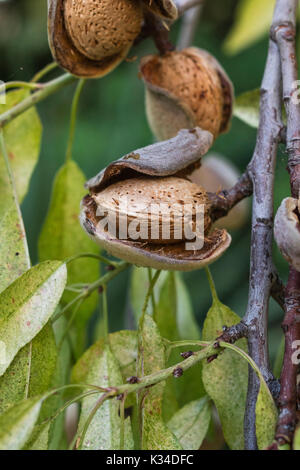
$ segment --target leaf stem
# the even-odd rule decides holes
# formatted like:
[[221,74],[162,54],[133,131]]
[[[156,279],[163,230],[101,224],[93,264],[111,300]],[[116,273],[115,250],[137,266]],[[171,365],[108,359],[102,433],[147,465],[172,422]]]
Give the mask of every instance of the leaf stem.
[[150,283],[146,296],[143,308],[142,311],[141,320],[142,322],[145,315],[149,301],[150,298],[153,292],[154,287],[160,275],[161,271],[162,270],[157,270],[155,274],[151,279]]
[[216,290],[214,281],[212,276],[211,273],[210,269],[207,267],[205,267],[205,269],[206,273],[210,288],[212,296],[212,299],[214,303],[216,300],[220,300],[218,298],[217,292]]
[[67,85],[72,83],[78,79],[70,74],[67,73],[59,77],[44,84],[42,89],[37,91],[4,113],[0,115],[0,128],[2,128],[11,121],[18,116],[27,110],[31,107],[45,99],[49,96],[62,88]]
[[72,103],[71,114],[70,125],[68,142],[66,154],[66,162],[71,160],[72,154],[73,142],[74,144],[75,129],[77,117],[79,101],[80,96],[84,85],[86,81],[85,79],[80,79],[77,85],[73,99]]
[[45,67],[35,74],[31,81],[32,82],[38,82],[47,74],[59,66],[58,65],[56,62],[52,62],[48,64]]
[[75,255],[65,260],[65,263],[68,264],[78,259],[85,258],[93,258],[102,262],[108,265],[111,265],[118,268],[119,262],[113,261],[99,254],[89,253],[81,253],[76,255]]
[[70,308],[77,302],[88,297],[91,293],[97,289],[102,286],[102,287],[116,277],[120,273],[126,269],[131,265],[125,262],[121,262],[114,270],[109,272],[93,283],[89,285],[76,297],[60,311],[52,318],[52,324],[56,321]]
[[109,340],[109,330],[108,313],[107,294],[107,285],[105,284],[101,287],[103,287],[102,298],[102,310],[103,320],[104,338],[107,343]]

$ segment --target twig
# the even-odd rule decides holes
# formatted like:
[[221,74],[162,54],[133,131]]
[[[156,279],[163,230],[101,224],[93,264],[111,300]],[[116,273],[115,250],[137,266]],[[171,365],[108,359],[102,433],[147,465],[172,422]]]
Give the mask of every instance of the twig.
[[[260,119],[255,150],[251,161],[248,167],[248,172],[253,184],[253,201],[251,247],[250,280],[247,311],[238,332],[234,331],[236,337],[247,336],[249,353],[261,371],[272,392],[276,394],[277,384],[270,370],[268,352],[267,329],[268,305],[273,283],[272,244],[273,214],[273,199],[274,171],[278,144],[281,138],[283,125],[281,119],[281,76],[279,50],[271,37],[269,44],[268,56],[261,88],[260,111]],[[259,385],[256,374],[249,370],[249,379],[245,419],[244,432],[246,449],[253,450],[257,448],[255,419],[255,411]],[[275,9],[273,24],[278,24],[278,15]],[[226,334],[229,341],[232,328]]]
[[297,399],[297,372],[298,366],[296,362],[292,360],[295,349],[295,341],[300,339],[300,322],[296,320],[299,315],[300,297],[300,273],[291,268],[288,282],[286,290],[285,307],[285,317],[282,326],[285,337],[285,349],[283,365],[280,379],[281,385],[279,400],[279,416],[275,438],[279,445],[292,442],[293,435],[296,423]]
[[[273,197],[274,171],[278,144],[282,127],[281,116],[281,103],[280,94],[281,84],[280,61],[277,45],[270,39],[268,57],[261,89],[260,112],[260,120],[255,151],[251,162],[248,168],[253,184],[253,204],[251,250],[250,277],[249,293],[247,310],[244,320],[248,328],[248,342],[249,354],[254,360],[260,369],[267,383],[272,383],[273,379],[269,365],[267,331],[268,307],[272,284],[272,240],[273,218]],[[249,381],[245,419],[245,448],[250,450],[257,449],[255,418],[255,409],[259,386],[257,378],[253,371],[249,369]]]
[[124,262],[120,262],[117,267],[114,267],[114,269],[106,274],[96,281],[90,284],[76,297],[69,303],[51,319],[52,323],[56,321],[70,308],[76,303],[81,300],[87,298],[89,295],[100,287],[104,286],[119,274],[130,266],[129,263]]
[[203,6],[203,3],[202,3],[194,7],[189,10],[187,10],[183,17],[181,29],[177,45],[177,50],[181,50],[191,45],[192,45]]
[[210,215],[213,221],[214,221],[227,215],[230,210],[243,199],[252,195],[253,189],[252,181],[250,175],[247,170],[239,179],[235,185],[231,189],[227,190],[223,190],[219,192],[215,193],[209,193],[209,197],[211,205]]
[[73,142],[74,144],[75,129],[77,117],[79,101],[83,87],[86,81],[85,79],[80,79],[78,82],[74,95],[72,103],[71,111],[71,115],[68,141],[66,155],[66,162],[71,160],[72,156]]
[[[277,43],[280,52],[283,82],[283,96],[287,117],[286,144],[289,158],[288,163],[292,196],[298,199],[300,186],[300,109],[299,104],[294,102],[292,98],[298,76],[295,39],[296,33],[296,21],[298,0],[277,0],[275,12],[277,19],[271,30],[272,37]],[[286,290],[285,301],[285,316],[282,326],[285,337],[285,349],[283,365],[280,381],[281,385],[279,400],[279,416],[276,433],[276,440],[279,445],[292,442],[296,422],[297,404],[297,364],[293,363],[294,342],[300,339],[300,323],[296,321],[300,310],[300,273],[290,267],[289,277]]]
[[63,87],[77,80],[77,78],[69,74],[65,74],[57,78],[44,84],[43,83],[43,88],[35,92],[15,106],[6,112],[0,115],[0,128],[4,127],[7,124],[12,120],[24,112],[28,109],[41,101],[62,88]]
[[179,16],[183,15],[186,11],[192,8],[202,4],[204,0],[177,0],[175,1],[178,11],[178,16]]
[[141,33],[134,43],[137,44],[142,40],[152,35],[152,37],[156,46],[158,50],[162,55],[175,49],[175,46],[170,42],[169,38],[169,34],[170,30],[167,23],[149,11],[145,15],[144,24]]

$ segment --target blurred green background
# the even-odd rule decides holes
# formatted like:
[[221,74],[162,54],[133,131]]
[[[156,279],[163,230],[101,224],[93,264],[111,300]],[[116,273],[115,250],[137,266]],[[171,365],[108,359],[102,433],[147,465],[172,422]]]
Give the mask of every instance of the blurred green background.
[[[100,80],[91,80],[86,84],[81,99],[73,157],[89,178],[113,160],[134,149],[152,143],[152,136],[147,124],[144,109],[144,91],[142,82],[138,79],[138,63],[142,56],[155,50],[152,41],[149,39],[131,50],[130,57],[137,56],[137,60],[123,63],[111,74]],[[17,80],[30,80],[35,73],[52,60],[47,41],[47,0],[0,0],[0,79],[4,81]],[[37,262],[37,240],[47,212],[53,179],[57,170],[64,162],[69,121],[70,107],[75,86],[71,85],[52,96],[37,107],[44,127],[40,159],[32,178],[30,190],[22,206],[26,229],[33,263]],[[193,45],[206,49],[220,61],[234,83],[236,95],[260,86],[267,52],[267,35],[244,50],[234,55],[225,54],[223,45],[235,18],[238,0],[209,0],[204,8]],[[211,268],[221,300],[242,316],[246,310],[248,286],[250,238],[250,212],[248,222],[241,230],[234,231],[232,246]],[[255,144],[256,130],[234,118],[230,132],[218,138],[212,150],[221,153],[243,171],[251,157]],[[128,298],[127,288],[129,277],[126,273],[112,283],[109,290],[110,327],[112,331],[124,328],[124,314]],[[200,326],[211,303],[210,293],[204,270],[184,275],[192,298],[195,313]],[[275,210],[283,197],[290,195],[284,148],[279,149],[275,190]],[[280,322],[283,314],[271,299],[270,308],[270,347],[273,359],[281,337]],[[283,279],[287,279],[287,265],[274,246],[275,263]],[[176,42],[180,26],[180,20],[172,29],[171,39]]]

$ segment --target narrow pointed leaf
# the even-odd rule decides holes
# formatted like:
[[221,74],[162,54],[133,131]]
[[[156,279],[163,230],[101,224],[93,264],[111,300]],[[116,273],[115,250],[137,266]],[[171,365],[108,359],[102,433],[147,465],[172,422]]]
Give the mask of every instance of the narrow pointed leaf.
[[[136,373],[137,347],[137,331],[132,331],[122,330],[115,333],[111,333],[109,336],[109,342],[113,354],[118,361],[124,382],[129,377]],[[88,383],[88,375],[90,371],[90,364],[94,363],[102,354],[104,350],[105,343],[104,339],[100,339],[86,351],[83,355],[77,362],[73,368],[72,375],[72,383]]]
[[2,413],[12,405],[27,398],[36,396],[44,393],[51,388],[51,383],[56,364],[57,356],[56,346],[53,332],[51,324],[47,324],[34,339],[34,341],[22,348],[12,362],[10,366],[0,378],[0,413]]
[[1,222],[0,227],[0,238],[1,242],[0,251],[0,293],[12,282],[30,267],[30,264],[26,237],[22,217],[19,209],[14,202],[12,194],[6,195],[6,206],[0,209],[0,218]]
[[252,127],[257,128],[259,124],[260,97],[260,89],[255,89],[244,93],[238,96],[235,101],[234,108],[233,112],[235,117],[239,118],[239,119],[247,124]]
[[299,426],[296,430],[294,437],[293,446],[293,450],[300,450],[300,429]]
[[225,42],[224,46],[227,53],[233,54],[237,53],[243,49],[250,46],[267,34],[271,24],[273,12],[275,4],[275,0],[241,0],[238,5],[235,21],[231,30]]
[[261,380],[260,383],[260,388],[257,400],[256,407],[256,432],[258,448],[261,450],[266,449],[272,442],[274,438],[275,434],[277,420],[278,416],[276,407],[274,401],[268,388],[265,382]]
[[205,397],[198,400],[190,402],[177,412],[168,423],[168,426],[177,438],[184,450],[198,450],[200,447],[207,433],[211,417],[211,406],[207,397]]
[[[57,174],[54,182],[52,196],[48,214],[39,240],[39,252],[40,260],[51,259],[65,260],[67,258],[77,254],[86,252],[93,253],[98,253],[98,249],[95,243],[90,240],[83,231],[80,226],[78,218],[80,207],[80,202],[85,193],[84,185],[86,178],[75,162],[70,161],[61,168]],[[70,263],[68,267],[68,284],[88,283],[95,281],[99,276],[99,269],[98,264],[95,260],[88,258],[83,258]],[[74,342],[77,355],[81,353],[85,344],[86,321],[90,318],[96,307],[97,303],[97,293],[94,293],[83,302],[77,313],[75,319],[76,331],[76,337]],[[65,304],[71,301],[76,294],[69,292],[65,292],[63,298],[63,303]]]
[[267,384],[261,372],[252,358],[242,349],[234,345],[227,343],[221,343],[221,346],[233,351],[243,358],[253,369],[259,378],[260,386],[256,406],[256,432],[258,448],[262,450],[268,447],[272,442],[274,438],[278,414],[276,406]]
[[[174,450],[183,449],[174,435],[167,427],[162,418],[162,403],[165,384],[160,383],[144,392],[142,409],[142,439],[141,448],[144,450]],[[148,375],[157,372],[165,367],[165,352],[163,343],[157,326],[152,317],[146,314],[141,320],[139,331],[139,349],[140,353],[139,358],[139,375]]]
[[[119,413],[120,402],[116,398],[105,401],[96,413],[90,425],[86,434],[81,448],[84,450],[115,450],[120,449],[120,430],[121,420]],[[89,364],[89,371],[86,377],[89,383],[105,387],[121,385],[123,381],[118,362],[114,356],[109,346],[106,344],[102,353]],[[89,415],[96,404],[101,394],[102,393],[83,398],[79,423],[79,436]],[[130,421],[129,417],[125,421],[124,443],[127,450],[133,449],[133,440]]]
[[[215,403],[219,414],[225,439],[230,448],[236,450],[244,448],[243,426],[248,380],[248,367],[246,361],[231,351],[226,350],[210,363],[204,362],[202,376],[204,385],[207,393]],[[221,334],[223,325],[230,326],[236,324],[240,321],[240,318],[226,306],[222,304],[213,291],[213,303],[208,313],[204,323],[203,332],[203,340],[207,341],[211,341]],[[240,340],[236,343],[241,349],[246,350],[247,346],[245,340]]]
[[32,340],[43,328],[53,313],[60,299],[64,289],[66,281],[66,265],[58,261],[48,261],[34,267],[29,270],[14,282],[4,291],[0,295],[0,339],[5,345],[5,353],[0,365],[0,376],[4,373],[13,360],[19,350]]
[[[11,165],[14,176],[17,192],[18,200],[21,203],[28,190],[30,180],[39,156],[42,130],[41,123],[35,108],[31,107],[30,109],[19,116],[4,127],[4,136]],[[4,161],[0,151],[0,213],[4,210],[10,195],[7,191],[7,176]],[[0,115],[8,110],[28,96],[29,92],[23,89],[10,92],[6,94],[6,104],[0,104]]]
[[20,450],[30,436],[38,417],[42,402],[41,397],[35,397],[21,402],[8,409],[6,412],[0,415],[0,450]]
[[177,303],[177,328],[179,333],[180,339],[185,340],[200,340],[200,330],[195,318],[189,292],[184,281],[183,281],[181,273],[175,272],[176,295]]

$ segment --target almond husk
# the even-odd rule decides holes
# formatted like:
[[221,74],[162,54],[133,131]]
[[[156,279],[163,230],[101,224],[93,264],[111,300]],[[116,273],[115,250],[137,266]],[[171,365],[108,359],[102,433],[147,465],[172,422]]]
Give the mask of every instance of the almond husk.
[[172,0],[142,0],[143,3],[146,9],[150,10],[153,13],[163,18],[171,20],[176,20],[178,13],[177,8],[175,4]]
[[299,200],[289,197],[283,200],[276,214],[274,224],[274,234],[276,242],[283,256],[294,269],[300,272],[300,222],[298,204]]
[[103,249],[112,255],[138,266],[150,267],[156,269],[162,269],[176,271],[190,271],[205,267],[217,260],[231,244],[231,236],[224,230],[215,229],[212,234],[206,237],[204,247],[200,250],[191,251],[185,250],[185,242],[181,242],[176,244],[151,244],[143,242],[136,242],[129,240],[120,240],[111,236],[108,231],[100,230],[96,214],[97,208],[97,204],[91,196],[86,196],[82,201],[80,217],[80,221],[82,226],[93,241],[94,241]]
[[[134,2],[130,1],[130,7],[133,13],[132,17],[133,25],[133,29],[128,28],[128,22],[121,20],[126,17],[126,13],[119,18],[117,30],[109,29],[103,37],[103,32],[107,23],[107,14],[103,16],[103,20],[104,26],[99,23],[97,28],[101,36],[102,45],[96,44],[94,40],[98,41],[96,36],[91,35],[90,24],[91,20],[88,14],[89,11],[88,6],[92,0],[87,0],[86,7],[84,11],[86,18],[81,17],[76,14],[74,20],[68,22],[67,26],[64,18],[68,17],[68,9],[65,10],[65,5],[70,5],[68,0],[48,0],[48,35],[50,48],[54,58],[60,66],[74,75],[79,77],[88,78],[97,78],[106,75],[119,65],[127,56],[133,42],[135,33],[139,33],[142,21],[142,10],[138,2]],[[100,4],[110,11],[109,17],[116,20],[118,10],[112,7],[112,2],[121,5],[121,0],[106,0]],[[109,43],[112,39],[112,48],[109,53]],[[98,53],[104,50],[104,55],[98,57]],[[89,43],[84,46],[84,39],[86,38]],[[123,0],[124,4],[128,4],[129,0]],[[96,22],[92,29],[96,29]],[[77,34],[80,29],[81,34]]]
[[92,0],[79,1],[69,0],[64,0],[64,15],[65,25],[70,38],[77,49],[85,56],[92,60],[96,61],[119,54],[128,49],[141,31],[142,17],[142,9],[139,2],[130,0],[102,0],[96,3]]
[[159,141],[175,136],[179,129],[197,126],[212,133],[215,139],[220,133],[226,132],[229,128],[232,113],[233,91],[232,83],[225,72],[216,59],[204,50],[191,47],[180,51],[169,52],[163,56],[155,55],[147,56],[142,59],[140,66],[140,74],[145,84],[146,90],[146,111],[149,124],[154,134]]
[[[152,178],[146,177],[140,177],[120,181],[107,187],[102,191],[92,196],[97,205],[98,210],[103,214],[103,218],[109,216],[114,217],[117,223],[117,231],[122,222],[128,227],[132,221],[138,222],[140,228],[144,227],[145,237],[142,232],[138,240],[153,243],[177,243],[181,240],[187,240],[184,228],[184,215],[190,218],[191,231],[196,232],[196,220],[200,218],[203,208],[204,220],[204,233],[207,233],[211,223],[209,215],[210,204],[205,190],[197,185],[192,183],[186,179],[177,177]],[[151,226],[156,227],[157,233],[152,233]],[[163,226],[168,227],[168,230],[163,231]]]
[[[200,164],[201,156],[206,153],[212,143],[213,137],[209,132],[196,128],[191,130],[181,130],[176,137],[164,142],[160,142],[135,151],[112,163],[89,181],[85,184],[91,193],[82,200],[80,219],[82,227],[93,240],[112,255],[138,265],[162,269],[189,271],[203,267],[215,261],[229,246],[231,242],[231,237],[226,231],[217,229],[209,233],[210,221],[206,192],[198,186],[186,180]],[[206,204],[204,223],[204,246],[200,249],[186,249],[186,240],[175,242],[175,238],[167,243],[160,234],[157,239],[134,241],[130,239],[120,239],[100,225],[102,215],[97,211],[101,204],[117,213],[123,215],[119,208],[122,198],[128,191],[132,196],[130,217],[147,217],[145,207],[153,197],[154,203],[171,199],[173,203],[179,200],[178,193],[183,201],[191,201],[196,194],[200,202]],[[194,213],[196,216],[196,205]],[[176,189],[180,190],[177,194]]]

